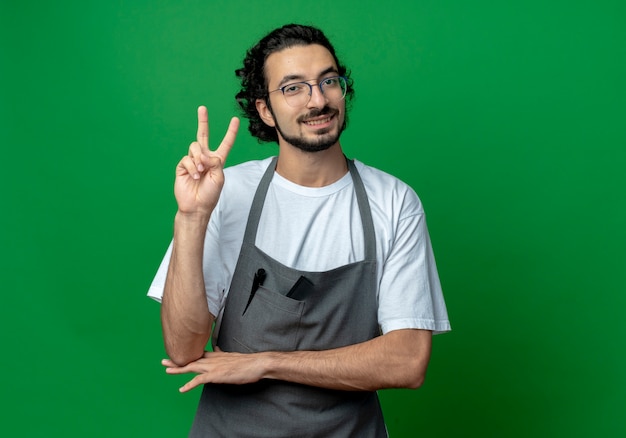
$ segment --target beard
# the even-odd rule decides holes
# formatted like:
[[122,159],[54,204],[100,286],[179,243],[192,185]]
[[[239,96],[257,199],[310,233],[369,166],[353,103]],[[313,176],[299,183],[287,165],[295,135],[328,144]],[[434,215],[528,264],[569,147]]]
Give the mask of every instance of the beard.
[[[330,134],[330,128],[325,128],[317,131],[317,138],[313,139],[307,139],[301,136],[291,135],[285,133],[281,128],[270,106],[270,109],[275,121],[275,127],[285,141],[291,145],[305,152],[318,152],[326,150],[338,142],[341,134],[346,126],[346,120],[344,119],[343,123],[336,134]],[[298,117],[297,122],[300,123],[309,118],[317,117],[323,115],[330,115],[337,118],[339,111],[333,108],[327,106],[319,110],[315,109],[305,115]]]

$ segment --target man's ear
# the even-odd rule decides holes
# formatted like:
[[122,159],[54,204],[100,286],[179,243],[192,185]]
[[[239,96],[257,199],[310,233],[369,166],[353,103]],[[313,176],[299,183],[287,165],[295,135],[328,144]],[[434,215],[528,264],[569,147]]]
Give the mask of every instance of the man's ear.
[[268,106],[266,101],[263,99],[257,99],[255,103],[256,104],[256,108],[258,112],[260,117],[264,122],[266,124],[271,127],[275,127],[275,121],[273,116]]

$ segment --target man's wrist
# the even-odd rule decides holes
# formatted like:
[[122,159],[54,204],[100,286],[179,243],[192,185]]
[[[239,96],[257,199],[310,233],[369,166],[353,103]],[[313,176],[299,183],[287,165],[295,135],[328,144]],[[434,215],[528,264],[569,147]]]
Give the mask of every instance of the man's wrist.
[[210,216],[205,214],[195,213],[183,213],[179,211],[176,214],[174,221],[174,237],[175,247],[181,248],[181,244],[187,250],[194,248],[193,252],[199,255],[196,251],[201,251],[206,234]]
[[277,367],[278,367],[277,363],[280,359],[278,358],[280,353],[276,352],[269,351],[260,353],[261,366],[263,378],[270,379],[278,379]]
[[193,228],[197,227],[202,228],[206,228],[210,219],[210,213],[202,212],[183,212],[178,210],[175,216],[174,222],[175,226],[182,226],[188,228]]

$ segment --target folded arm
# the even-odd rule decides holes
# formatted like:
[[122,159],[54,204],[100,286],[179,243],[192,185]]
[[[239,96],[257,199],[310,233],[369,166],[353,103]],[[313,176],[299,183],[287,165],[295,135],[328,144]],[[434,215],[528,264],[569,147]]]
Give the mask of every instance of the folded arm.
[[372,391],[385,388],[418,388],[424,381],[431,350],[431,332],[426,330],[406,329],[393,331],[366,342],[336,349],[321,351],[265,352],[249,354],[218,352],[206,352],[203,357],[184,366],[177,366],[170,358],[163,361],[168,373],[173,374],[194,373],[199,374],[180,389],[183,393],[205,383],[224,383],[239,384],[252,383],[262,379],[276,379],[331,389],[348,390],[367,390]]

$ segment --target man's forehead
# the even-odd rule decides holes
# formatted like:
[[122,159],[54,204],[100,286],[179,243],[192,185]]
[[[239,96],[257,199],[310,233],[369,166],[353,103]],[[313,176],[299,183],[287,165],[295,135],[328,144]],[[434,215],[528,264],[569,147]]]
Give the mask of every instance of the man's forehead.
[[318,75],[322,74],[330,69],[336,71],[338,70],[333,56],[328,49],[323,46],[316,44],[310,45],[301,45],[289,47],[273,53],[269,55],[265,62],[265,71],[268,84],[276,85],[285,78],[315,79]]

